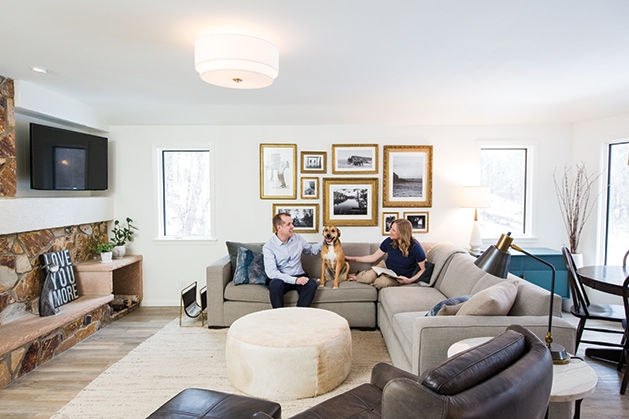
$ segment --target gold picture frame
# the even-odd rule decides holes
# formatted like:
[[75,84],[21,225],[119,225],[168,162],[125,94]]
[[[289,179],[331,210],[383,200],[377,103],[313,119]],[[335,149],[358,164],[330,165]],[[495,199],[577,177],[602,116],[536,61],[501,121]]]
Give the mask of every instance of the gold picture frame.
[[301,183],[301,199],[319,199],[319,178],[315,177],[302,177],[300,181]]
[[296,144],[260,144],[260,199],[295,199],[297,189]]
[[378,178],[323,178],[323,213],[324,225],[332,224],[339,226],[378,226]]
[[307,204],[285,203],[273,203],[273,217],[280,212],[289,214],[293,218],[294,232],[299,233],[318,233],[319,229],[319,204],[317,203]]
[[327,152],[323,151],[301,151],[300,154],[300,163],[301,173],[308,174],[323,174],[327,173]]
[[379,144],[332,144],[332,174],[378,174]]
[[384,153],[383,196],[383,207],[432,207],[432,156],[433,146],[389,146],[385,145],[383,149]]
[[408,220],[412,225],[412,233],[429,233],[429,212],[403,212],[403,218]]
[[399,213],[397,212],[384,212],[383,210],[382,215],[382,235],[384,236],[388,236],[390,231],[390,227],[391,227],[393,221],[399,218]]

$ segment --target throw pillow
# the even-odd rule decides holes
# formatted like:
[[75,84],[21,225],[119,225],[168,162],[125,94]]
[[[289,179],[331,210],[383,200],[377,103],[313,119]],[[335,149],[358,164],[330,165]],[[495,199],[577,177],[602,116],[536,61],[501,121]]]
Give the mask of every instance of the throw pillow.
[[264,269],[263,256],[262,252],[256,252],[239,246],[235,272],[233,280],[235,285],[244,284],[255,284],[266,285],[267,277]]
[[418,283],[422,282],[428,284],[430,283],[431,278],[434,268],[434,264],[426,261],[425,264],[425,269],[421,276],[414,283]]
[[472,296],[461,308],[456,315],[458,316],[462,315],[495,316],[507,315],[511,308],[517,295],[518,287],[518,280],[507,280],[499,283],[483,290]]
[[436,304],[425,316],[436,316],[439,311],[440,311],[442,307],[447,306],[451,306],[459,304],[464,303],[472,297],[469,295],[466,296],[462,296],[450,298],[442,301]]
[[441,308],[436,315],[439,316],[447,316],[456,315],[457,313],[460,309],[465,303],[466,302],[461,302],[461,303],[454,305],[445,305],[441,307]]
[[232,276],[234,275],[237,263],[238,249],[240,247],[257,252],[262,252],[263,244],[256,244],[227,241],[226,244],[231,264],[231,272]]

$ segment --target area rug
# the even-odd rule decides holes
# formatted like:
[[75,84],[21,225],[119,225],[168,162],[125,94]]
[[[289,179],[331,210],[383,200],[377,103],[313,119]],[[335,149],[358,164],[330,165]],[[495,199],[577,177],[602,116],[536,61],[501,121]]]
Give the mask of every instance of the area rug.
[[[231,386],[228,378],[225,357],[225,345],[227,329],[210,329],[199,327],[179,328],[177,318],[140,345],[96,378],[71,401],[51,418],[56,419],[113,418],[138,419],[146,417],[181,390],[191,387],[202,388],[237,394],[244,394]],[[352,330],[353,359],[350,373],[345,382],[331,392],[314,398],[280,402],[282,409],[282,417],[287,418],[329,398],[369,381],[372,367],[379,362],[391,362],[382,337],[379,331],[368,331]]]

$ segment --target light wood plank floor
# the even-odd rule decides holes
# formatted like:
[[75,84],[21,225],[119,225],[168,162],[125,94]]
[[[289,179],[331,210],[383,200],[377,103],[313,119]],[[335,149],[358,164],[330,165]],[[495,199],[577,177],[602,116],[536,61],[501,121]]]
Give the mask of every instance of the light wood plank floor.
[[[178,316],[178,307],[140,307],[135,311],[110,325],[52,360],[0,390],[0,419],[47,419],[71,400],[96,377],[168,323]],[[599,380],[595,393],[583,401],[581,418],[607,419],[629,417],[629,391],[623,396],[618,393],[622,376],[613,365],[587,358],[586,362],[595,369]],[[585,346],[579,348],[577,356],[584,357]],[[565,317],[576,325],[576,319],[564,313]]]

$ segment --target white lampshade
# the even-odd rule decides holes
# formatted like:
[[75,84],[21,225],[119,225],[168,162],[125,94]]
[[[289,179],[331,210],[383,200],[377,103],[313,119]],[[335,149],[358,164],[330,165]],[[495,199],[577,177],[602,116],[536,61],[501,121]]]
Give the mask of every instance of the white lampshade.
[[279,65],[279,51],[273,44],[262,39],[250,36],[233,34],[216,34],[200,38],[195,43],[195,68],[205,82],[218,86],[239,89],[255,89],[270,86],[278,75]]
[[491,206],[491,201],[490,188],[485,186],[463,186],[461,194],[461,207],[466,208],[485,208]]

